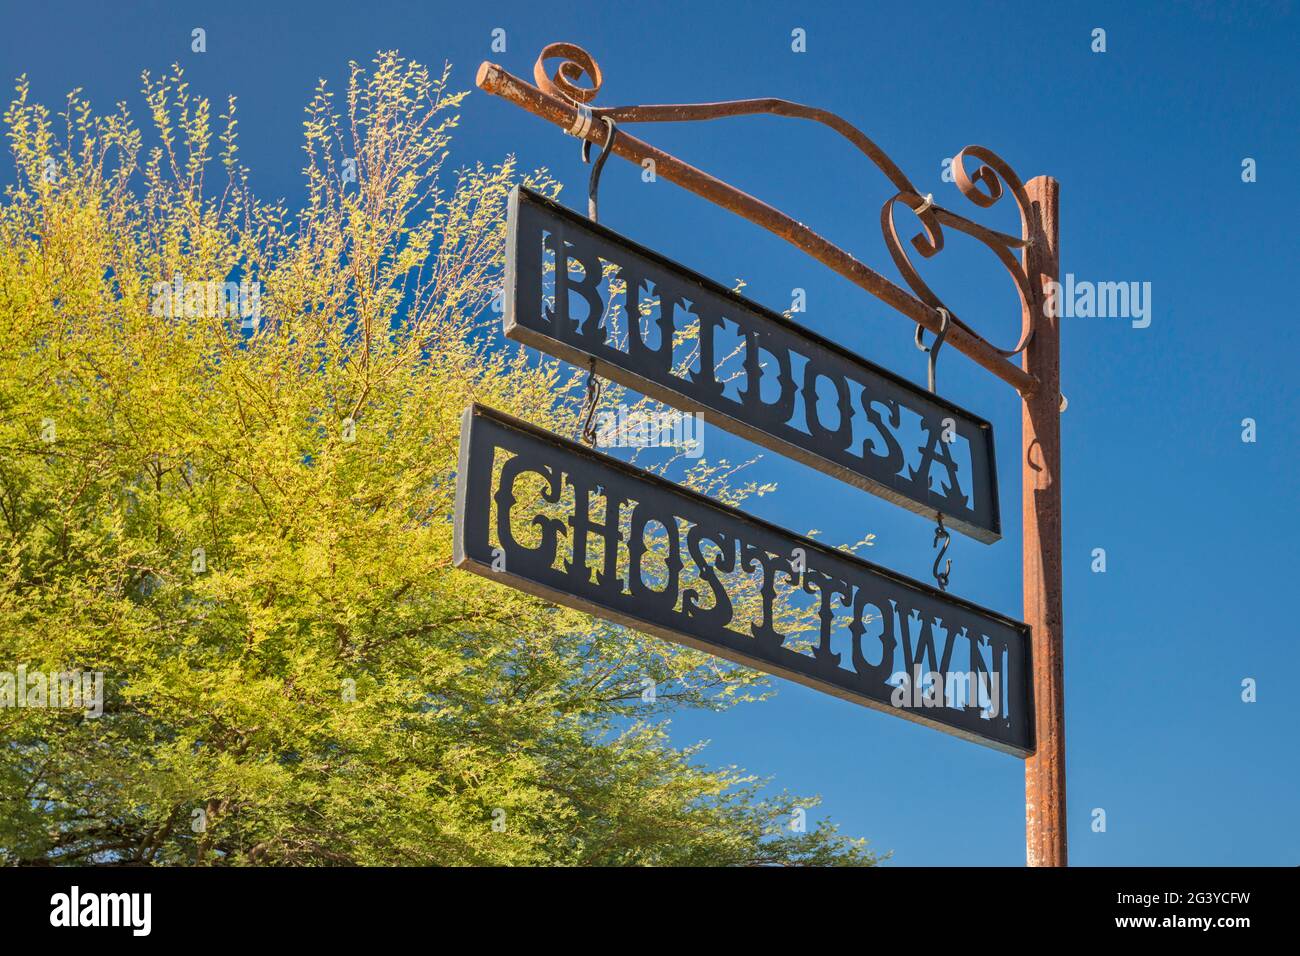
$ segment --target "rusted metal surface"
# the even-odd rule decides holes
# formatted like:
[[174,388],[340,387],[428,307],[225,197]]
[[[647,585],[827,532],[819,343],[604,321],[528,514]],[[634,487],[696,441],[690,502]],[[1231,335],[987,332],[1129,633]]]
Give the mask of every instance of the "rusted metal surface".
[[[946,308],[909,262],[893,221],[894,206],[901,203],[917,215],[924,230],[910,240],[915,252],[928,259],[944,248],[943,226],[963,232],[990,248],[1013,278],[1024,307],[1029,285],[1013,251],[1025,247],[1027,232],[1020,239],[981,226],[922,197],[907,177],[865,134],[831,112],[778,99],[762,99],[717,103],[590,108],[603,80],[598,64],[583,49],[571,44],[552,44],[542,51],[534,70],[537,87],[486,61],[479,68],[476,83],[483,90],[507,100],[585,140],[600,145],[606,136],[605,116],[621,125],[611,152],[639,165],[650,159],[659,175],[774,233],[937,335],[943,325],[939,308]],[[916,294],[909,293],[803,224],[754,197],[625,132],[629,123],[703,120],[760,113],[806,119],[828,125],[854,144],[882,171],[898,191],[882,208],[882,232],[893,259]],[[958,153],[953,162],[954,178],[962,194],[980,207],[990,207],[1009,189],[1019,208],[1023,228],[1029,214],[1024,188],[1009,166],[984,147],[971,146]],[[949,344],[1027,396],[1039,385],[1035,377],[1006,359],[1024,347],[1032,326],[1015,349],[999,349],[954,315],[946,338]],[[967,155],[981,162],[974,174],[967,174],[963,164]],[[562,61],[554,73],[548,75],[544,61],[559,57]],[[578,85],[585,75],[591,85]]]
[[1025,770],[1027,863],[1031,866],[1067,866],[1063,640],[1062,573],[1061,561],[1062,513],[1059,390],[1060,382],[1059,315],[1048,307],[1045,285],[1059,278],[1058,182],[1050,177],[1031,179],[1027,189],[1037,221],[1031,220],[1040,239],[1026,250],[1026,268],[1033,294],[1022,321],[1027,329],[1032,323],[1035,333],[1023,355],[1024,368],[1040,381],[1040,390],[1024,399],[1022,415],[1023,455],[1023,578],[1025,622],[1032,628],[1037,753],[1028,759]]

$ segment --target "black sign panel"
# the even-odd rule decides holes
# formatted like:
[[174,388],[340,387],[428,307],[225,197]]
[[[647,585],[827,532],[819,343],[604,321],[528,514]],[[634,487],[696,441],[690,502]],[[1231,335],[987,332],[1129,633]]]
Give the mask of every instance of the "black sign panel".
[[[1028,626],[803,536],[799,536],[631,466],[496,411],[475,404],[464,413],[457,481],[454,564],[545,598],[1019,756],[1034,751],[1029,630]],[[783,632],[794,608],[811,627],[800,641]]]
[[[1000,521],[991,424],[759,305],[527,189],[517,188],[510,200],[505,305],[506,336],[588,369],[594,359],[596,373],[684,411],[704,413],[707,421],[926,516],[942,513],[948,525],[988,544],[1000,538]],[[744,359],[732,382],[715,370],[731,354]],[[683,358],[676,338],[694,327],[693,354]]]

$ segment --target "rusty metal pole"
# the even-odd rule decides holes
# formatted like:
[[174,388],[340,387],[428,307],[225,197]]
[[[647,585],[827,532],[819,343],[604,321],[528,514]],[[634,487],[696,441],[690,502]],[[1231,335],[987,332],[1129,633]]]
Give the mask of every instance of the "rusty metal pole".
[[1025,622],[1032,627],[1032,663],[1037,750],[1025,763],[1027,865],[1032,866],[1067,866],[1067,849],[1063,665],[1061,444],[1060,439],[1060,355],[1059,302],[1047,298],[1047,283],[1059,280],[1058,182],[1050,177],[1037,177],[1025,185],[1033,208],[1034,242],[1025,250],[1024,261],[1032,292],[1031,306],[1023,311],[1024,328],[1034,327],[1034,334],[1023,355],[1023,369],[1039,381],[1039,388],[1023,397],[1022,422],[1023,589]]

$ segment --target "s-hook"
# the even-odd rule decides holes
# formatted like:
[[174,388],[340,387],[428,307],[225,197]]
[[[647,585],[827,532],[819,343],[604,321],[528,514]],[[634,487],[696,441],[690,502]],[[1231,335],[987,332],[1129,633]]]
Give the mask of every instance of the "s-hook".
[[[598,222],[598,196],[599,180],[617,133],[617,127],[614,121],[606,116],[601,116],[602,121],[606,124],[607,132],[603,147],[593,166],[590,177],[588,195],[588,216],[594,222]],[[590,141],[584,139],[581,148],[582,159],[584,163],[590,163]]]
[[[581,434],[582,440],[589,446],[594,447],[597,439],[597,430],[594,423],[594,417],[604,385],[595,374],[595,357],[590,362],[586,381]],[[617,133],[617,127],[614,121],[607,117],[601,117],[607,128],[605,143],[593,166],[589,180],[588,199],[588,215],[592,222],[598,222],[598,192],[601,173]],[[581,155],[583,163],[590,163],[590,142],[584,138],[581,148]]]
[[937,526],[935,530],[933,547],[939,547],[940,551],[935,559],[932,572],[941,591],[946,591],[952,567],[952,562],[949,558],[944,569],[940,572],[940,564],[944,559],[949,546],[950,534],[944,526],[942,512],[936,512]]
[[[915,342],[918,349],[928,353],[928,385],[930,393],[935,394],[937,356],[947,334],[951,317],[948,311],[941,307],[936,307],[942,318],[940,330],[928,348],[923,342],[923,327],[918,324],[916,329]],[[940,589],[946,591],[953,563],[949,558],[941,572],[940,567],[948,550],[951,535],[944,526],[942,512],[936,512],[937,525],[932,546],[941,548],[934,563],[932,572]]]
[[931,393],[935,393],[937,355],[945,339],[951,319],[950,313],[944,308],[936,306],[936,311],[940,313],[942,318],[941,327],[932,344],[927,347],[923,340],[924,327],[918,324],[916,328],[915,339],[916,348],[928,353],[928,386]]
[[581,431],[582,440],[590,447],[594,447],[597,439],[597,431],[594,421],[594,416],[597,409],[603,387],[601,380],[595,374],[595,357],[590,360],[586,381],[583,408],[583,421]]

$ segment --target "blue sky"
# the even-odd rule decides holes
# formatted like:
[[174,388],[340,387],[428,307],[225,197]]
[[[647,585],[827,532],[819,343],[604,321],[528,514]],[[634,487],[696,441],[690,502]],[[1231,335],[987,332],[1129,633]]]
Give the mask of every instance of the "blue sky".
[[[525,77],[544,43],[568,39],[589,49],[607,75],[598,105],[778,96],[834,110],[863,129],[935,200],[994,228],[1016,229],[1009,200],[981,212],[940,179],[942,159],[971,143],[993,148],[1026,179],[1045,172],[1061,181],[1062,270],[1081,280],[1151,282],[1151,325],[1134,329],[1128,319],[1067,318],[1063,324],[1066,687],[1071,861],[1076,864],[1295,864],[1300,858],[1300,764],[1292,683],[1300,666],[1293,620],[1284,611],[1297,568],[1296,307],[1272,294],[1296,277],[1299,186],[1286,167],[1300,151],[1300,10],[1288,3],[805,3],[543,5],[318,1],[314,3],[4,3],[0,75],[29,74],[36,98],[55,108],[77,86],[102,110],[123,99],[143,118],[138,73],[182,62],[195,89],[217,102],[239,96],[241,153],[262,196],[301,197],[301,113],[319,76],[342,89],[349,62],[388,48],[431,64],[452,61],[456,86],[470,89],[478,63],[488,58]],[[818,811],[906,864],[1023,864],[1023,773],[1019,760],[783,682],[774,700],[723,714],[680,714],[672,727],[677,741],[712,740],[706,758],[775,777],[776,785],[825,797]],[[804,287],[807,326],[923,384],[926,370],[906,319],[774,237],[665,181],[645,184],[632,166],[612,160],[602,179],[602,222],[724,283],[744,277],[749,296],[780,311]],[[833,132],[797,121],[762,117],[697,124],[641,126],[636,134],[783,209],[897,281],[877,228],[889,182]],[[1019,403],[1012,390],[951,349],[939,361],[939,391],[995,425],[1005,538],[993,547],[955,536],[952,592],[1020,618]],[[901,509],[769,453],[754,472],[781,485],[751,510],[795,530],[819,529],[833,542],[877,534],[868,558],[916,577],[929,576],[932,525]],[[548,166],[566,185],[563,201],[584,209],[586,176],[575,139],[503,102],[476,92],[467,101],[454,159],[492,161],[514,151],[525,166]],[[1000,345],[1013,343],[1020,324],[1012,285],[989,255],[952,237],[950,250],[922,271],[963,317]],[[708,456],[747,457],[754,446],[710,430]],[[192,28],[207,30],[207,53],[190,52]],[[1242,679],[1258,681],[1258,702],[1241,702]],[[792,29],[806,30],[807,53],[791,52]],[[1240,440],[1244,417],[1257,420],[1258,441]],[[1090,571],[1096,547],[1107,550],[1107,573]],[[1090,51],[1095,27],[1106,29],[1106,53]],[[1107,832],[1092,832],[1093,808],[1106,810]],[[1245,157],[1257,161],[1257,182],[1241,181]],[[506,52],[489,50],[496,27],[506,30]]]

